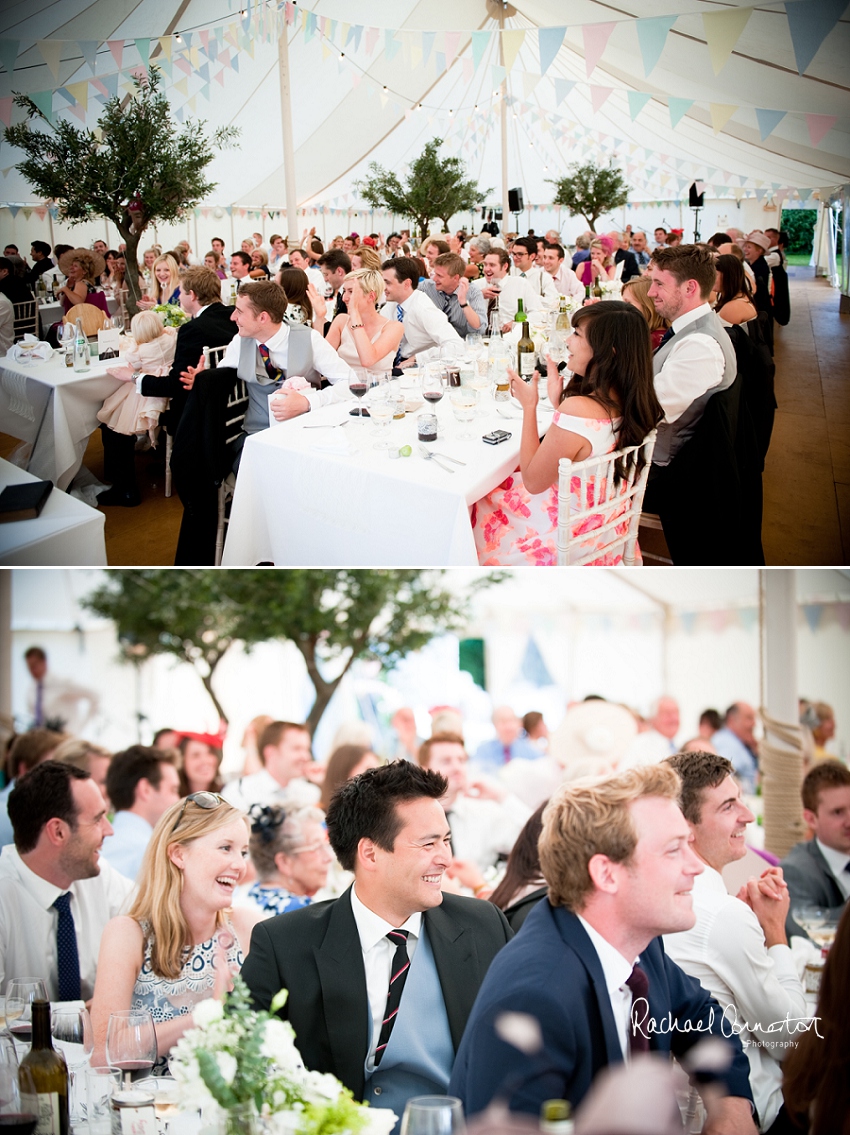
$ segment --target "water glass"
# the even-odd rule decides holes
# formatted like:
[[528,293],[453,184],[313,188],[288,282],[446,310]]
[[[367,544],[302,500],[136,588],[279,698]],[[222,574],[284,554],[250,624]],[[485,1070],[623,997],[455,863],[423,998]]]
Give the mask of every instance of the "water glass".
[[75,1005],[67,1003],[54,1003],[51,1013],[51,1030],[54,1046],[65,1058],[69,1071],[70,1099],[70,1118],[73,1126],[83,1121],[81,1093],[78,1081],[78,1073],[88,1062],[94,1048],[94,1036],[89,1012],[84,1005]]
[[376,432],[379,438],[372,447],[378,450],[388,450],[394,448],[394,443],[390,441],[388,435],[389,427],[395,414],[395,407],[394,402],[390,397],[390,390],[389,383],[385,380],[373,389],[370,399],[370,413],[376,426]]
[[111,1102],[113,1094],[121,1089],[121,1074],[119,1070],[104,1066],[95,1066],[87,1069],[85,1074],[86,1118],[88,1125],[88,1135],[111,1135]]
[[450,401],[454,415],[457,421],[468,428],[462,430],[457,436],[463,440],[472,440],[475,435],[468,427],[475,417],[478,397],[477,392],[469,386],[451,390],[450,395]]
[[401,1135],[465,1135],[466,1127],[461,1101],[455,1097],[443,1096],[421,1096],[411,1098],[406,1105],[401,1126]]

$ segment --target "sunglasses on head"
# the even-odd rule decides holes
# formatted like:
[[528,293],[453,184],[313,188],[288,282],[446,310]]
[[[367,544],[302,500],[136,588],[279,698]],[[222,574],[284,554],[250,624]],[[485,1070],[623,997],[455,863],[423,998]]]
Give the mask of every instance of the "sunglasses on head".
[[214,810],[222,804],[226,802],[220,794],[207,791],[202,791],[189,794],[184,800],[182,807],[172,828],[170,834],[177,830],[182,820],[187,804],[191,802],[197,805],[204,810]]

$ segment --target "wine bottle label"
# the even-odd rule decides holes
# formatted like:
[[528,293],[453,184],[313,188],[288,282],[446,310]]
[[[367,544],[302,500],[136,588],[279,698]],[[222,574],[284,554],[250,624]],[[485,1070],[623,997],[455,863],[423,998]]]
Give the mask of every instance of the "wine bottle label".
[[521,353],[519,357],[520,365],[520,373],[523,378],[529,377],[534,373],[535,365],[535,355],[533,351]]
[[36,1112],[37,1120],[34,1135],[61,1135],[60,1126],[60,1098],[58,1093],[43,1093],[39,1092],[37,1096]]

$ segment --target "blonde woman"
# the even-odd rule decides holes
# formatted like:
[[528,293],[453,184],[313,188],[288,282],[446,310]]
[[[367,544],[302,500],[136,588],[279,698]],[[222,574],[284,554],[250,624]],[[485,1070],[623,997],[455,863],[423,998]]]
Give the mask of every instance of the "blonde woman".
[[660,316],[648,294],[652,281],[647,277],[636,277],[625,282],[623,286],[622,299],[638,309],[643,315],[647,322],[650,332],[652,348],[654,350],[658,347],[669,325],[667,320]]
[[368,246],[359,246],[350,253],[352,270],[356,271],[362,268],[366,268],[381,271],[382,259],[375,249]]
[[266,281],[270,278],[270,274],[268,266],[268,254],[261,248],[254,248],[250,254],[251,256],[252,267],[249,273],[249,278]]
[[160,304],[175,304],[179,302],[180,276],[178,263],[170,253],[158,256],[153,264],[151,284],[147,295],[139,299],[138,306],[143,309],[148,310]]
[[384,283],[381,271],[363,268],[347,274],[343,279],[342,288],[343,299],[347,306],[347,314],[340,314],[333,321],[326,337],[328,344],[357,372],[372,370],[391,370],[404,330],[403,325],[396,320],[389,320],[379,315],[375,307],[384,296]]
[[200,1000],[224,996],[233,975],[240,970],[254,924],[259,920],[257,911],[232,910],[234,892],[247,874],[249,838],[248,818],[215,793],[196,792],[170,808],[157,823],[143,860],[138,893],[128,913],[111,920],[103,932],[92,1009],[96,1063],[104,1064],[107,1026],[111,1012],[133,1008],[149,1009],[156,1025],[158,1058],[154,1074],[165,1074],[170,1049],[193,1024],[192,1010]]
[[590,258],[580,263],[576,269],[576,274],[582,285],[593,285],[599,282],[615,279],[616,266],[613,260],[611,243],[608,237],[593,239],[590,246]]

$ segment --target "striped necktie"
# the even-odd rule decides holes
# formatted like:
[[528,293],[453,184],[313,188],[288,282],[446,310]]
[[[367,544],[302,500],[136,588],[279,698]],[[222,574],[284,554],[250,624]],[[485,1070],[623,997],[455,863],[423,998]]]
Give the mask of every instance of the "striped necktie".
[[395,929],[387,933],[386,938],[396,946],[391,968],[391,974],[385,1011],[378,1043],[375,1054],[375,1067],[377,1068],[381,1061],[394,1026],[410,965],[407,949],[408,931]]
[[270,360],[270,352],[268,347],[264,342],[258,345],[258,350],[263,362],[268,377],[274,382],[280,378],[280,372]]
[[675,333],[672,328],[668,328],[662,337],[656,350],[657,351],[673,337]]
[[[396,320],[403,325],[404,319],[404,308],[399,304],[396,305]],[[394,367],[399,368],[402,358],[403,358],[400,344],[394,360]]]
[[79,961],[75,924],[70,907],[70,891],[58,896],[52,905],[58,912],[56,939],[57,943],[58,978],[58,1000],[63,1001],[79,1000],[81,995]]

